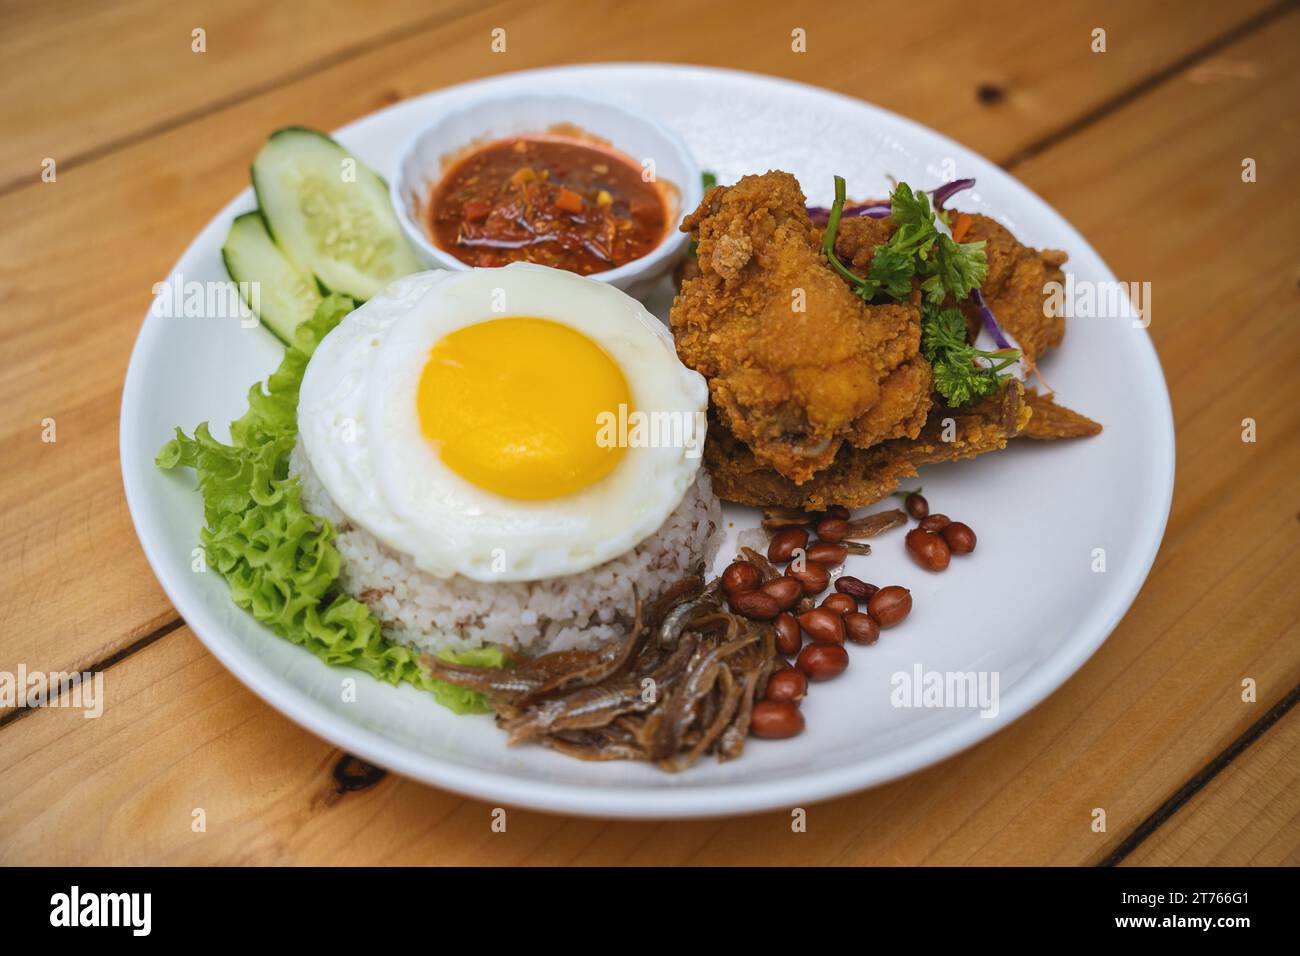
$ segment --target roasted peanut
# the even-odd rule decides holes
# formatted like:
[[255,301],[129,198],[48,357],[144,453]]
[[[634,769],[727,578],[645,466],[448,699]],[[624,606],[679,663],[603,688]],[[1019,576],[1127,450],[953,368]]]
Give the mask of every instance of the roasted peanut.
[[905,507],[909,515],[913,518],[919,520],[926,518],[929,514],[928,500],[918,493],[914,492],[907,495],[904,501]]
[[735,613],[754,620],[771,620],[775,618],[781,613],[781,609],[775,598],[761,591],[746,591],[729,596],[728,601],[731,608]]
[[907,617],[912,608],[912,598],[909,590],[901,586],[891,585],[880,589],[869,599],[868,610],[870,614],[882,628],[894,627]]
[[855,599],[846,593],[838,591],[827,596],[822,602],[821,607],[831,609],[842,615],[857,611],[857,603]]
[[835,580],[835,591],[849,595],[858,601],[867,601],[879,588],[858,578],[847,575],[842,575]]
[[816,561],[806,560],[802,569],[798,569],[795,564],[791,564],[785,572],[786,576],[798,580],[802,585],[804,594],[811,596],[819,594],[829,586],[830,578],[827,568]]
[[769,542],[767,554],[769,560],[778,563],[784,563],[792,560],[796,551],[805,548],[809,539],[809,535],[806,529],[798,527],[789,527],[781,530],[774,534]]
[[761,586],[760,590],[770,595],[776,599],[781,610],[787,611],[794,607],[803,593],[802,583],[792,577],[780,577],[767,582]]
[[798,623],[813,641],[824,641],[843,644],[845,639],[845,630],[842,613],[830,608],[819,607],[798,616]]
[[797,620],[789,611],[784,611],[777,616],[774,622],[774,627],[776,634],[776,650],[782,655],[789,657],[796,655],[802,646],[802,632]]
[[762,576],[758,567],[748,561],[738,560],[729,565],[723,573],[722,578],[722,587],[728,596],[745,591],[757,590],[762,582]]
[[845,545],[823,541],[819,541],[810,545],[806,551],[806,557],[810,560],[829,566],[836,566],[842,564],[850,551]]
[[828,516],[820,520],[816,526],[816,533],[819,538],[825,541],[834,543],[843,539],[850,529],[847,519]]
[[847,639],[857,644],[875,644],[879,637],[880,627],[877,621],[868,614],[855,611],[845,615],[844,620]]
[[796,668],[787,666],[775,671],[770,677],[767,685],[765,699],[775,701],[786,701],[796,704],[804,698],[807,688],[807,679],[803,672]]
[[817,681],[827,680],[839,675],[847,668],[849,661],[848,653],[842,645],[828,642],[817,642],[806,645],[797,658],[796,665],[810,680]]
[[755,704],[751,713],[750,730],[753,735],[763,738],[778,739],[793,737],[801,732],[805,725],[804,718],[797,706],[789,701],[763,700]]
[[976,545],[976,535],[969,526],[961,522],[952,522],[942,530],[942,535],[953,553],[963,554],[972,553]]
[[951,554],[948,544],[941,535],[923,530],[919,527],[911,530],[906,534],[905,543],[908,552],[916,563],[927,570],[935,572],[945,570],[949,565]]
[[936,532],[940,531],[950,523],[949,517],[943,514],[930,514],[919,522],[918,526],[922,531]]

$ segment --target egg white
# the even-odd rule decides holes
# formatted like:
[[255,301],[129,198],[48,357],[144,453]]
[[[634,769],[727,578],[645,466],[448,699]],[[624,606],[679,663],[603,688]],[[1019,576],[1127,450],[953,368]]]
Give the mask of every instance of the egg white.
[[449,470],[421,430],[415,394],[432,346],[456,329],[498,318],[520,316],[550,319],[585,334],[608,352],[626,377],[634,409],[693,416],[706,410],[708,394],[704,377],[680,364],[670,332],[636,300],[609,285],[558,270],[515,263],[505,268],[423,273],[400,280],[345,318],[318,346],[304,374],[298,409],[299,432],[313,470],[341,511],[390,547],[410,556],[420,569],[443,578],[456,574],[480,581],[538,580],[584,571],[629,551],[662,525],[695,479],[701,457],[682,447],[629,447],[609,475],[588,487],[563,497],[537,501],[510,499],[478,488]]

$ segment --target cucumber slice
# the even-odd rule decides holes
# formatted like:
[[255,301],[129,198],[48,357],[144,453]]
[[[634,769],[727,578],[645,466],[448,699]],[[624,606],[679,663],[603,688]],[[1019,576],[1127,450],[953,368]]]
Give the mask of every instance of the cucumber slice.
[[299,127],[289,127],[272,134],[257,156],[252,167],[253,186],[271,235],[286,255],[303,273],[314,275],[325,288],[362,300],[371,298],[392,280],[424,268],[403,235],[390,204],[387,186],[382,179],[325,134]]
[[[312,317],[321,297],[311,276],[300,272],[273,242],[261,214],[255,211],[236,217],[221,252],[228,272],[239,286],[241,296],[262,322],[287,345],[294,345],[294,332],[298,325]],[[248,283],[256,283],[257,295],[250,297]]]

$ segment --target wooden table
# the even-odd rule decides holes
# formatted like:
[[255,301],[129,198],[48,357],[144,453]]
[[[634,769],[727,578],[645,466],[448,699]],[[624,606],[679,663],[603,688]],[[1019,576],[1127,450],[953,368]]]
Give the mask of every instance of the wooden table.
[[[0,711],[0,863],[518,863],[1013,864],[1300,863],[1300,462],[1300,189],[1300,8],[1267,0],[1216,2],[1001,3],[983,17],[962,0],[901,4],[821,3],[794,14],[778,4],[382,0],[308,3],[13,0],[0,8],[0,356],[0,445],[5,457],[0,495],[0,670],[102,670],[111,703],[98,721],[58,708]],[[118,411],[126,361],[152,290],[199,228],[247,182],[247,164],[268,131],[292,122],[330,129],[393,101],[473,77],[549,64],[605,60],[702,62],[787,76],[864,98],[933,126],[998,161],[1076,224],[1123,279],[1153,282],[1153,334],[1172,393],[1178,433],[1178,480],[1165,543],[1143,592],[1108,642],[1057,694],[1007,730],[960,756],[894,784],[811,807],[807,834],[792,834],[786,812],[688,823],[609,823],[514,811],[506,835],[491,832],[489,806],[367,768],[281,717],[229,676],[177,617],[144,561],[125,509],[117,459]],[[492,28],[507,28],[507,53],[490,53]],[[807,53],[791,52],[793,28],[807,30]],[[1258,441],[1242,442],[1242,419],[1257,421]],[[191,810],[204,808],[207,832],[192,832]],[[1106,30],[1106,52],[1091,52],[1093,29]],[[1243,159],[1256,160],[1257,182],[1242,182]],[[56,160],[57,180],[42,181],[44,159]],[[57,442],[41,440],[47,418],[56,420]],[[1094,807],[1106,810],[1106,831],[1093,829]],[[197,28],[205,31],[206,53],[191,51]]]

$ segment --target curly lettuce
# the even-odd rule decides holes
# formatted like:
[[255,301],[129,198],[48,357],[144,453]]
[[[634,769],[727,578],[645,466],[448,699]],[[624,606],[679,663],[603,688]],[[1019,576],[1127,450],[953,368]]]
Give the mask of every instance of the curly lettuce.
[[[204,503],[204,526],[199,534],[208,564],[227,580],[234,603],[282,637],[304,647],[330,665],[354,667],[393,685],[406,682],[431,693],[437,702],[459,714],[490,711],[483,695],[434,679],[419,665],[417,653],[384,637],[374,613],[339,587],[340,555],[335,544],[336,530],[326,518],[310,514],[302,507],[300,482],[289,474],[289,458],[296,441],[298,393],[307,363],[318,342],[355,307],[351,298],[333,294],[322,301],[311,318],[295,331],[296,340],[265,384],[255,383],[248,393],[248,412],[230,425],[230,445],[215,439],[204,422],[188,437],[179,427],[155,459],[161,469],[192,468]],[[481,666],[504,666],[506,657],[498,647],[441,654],[448,659]]]

